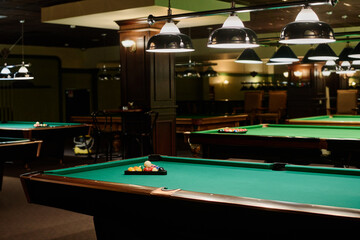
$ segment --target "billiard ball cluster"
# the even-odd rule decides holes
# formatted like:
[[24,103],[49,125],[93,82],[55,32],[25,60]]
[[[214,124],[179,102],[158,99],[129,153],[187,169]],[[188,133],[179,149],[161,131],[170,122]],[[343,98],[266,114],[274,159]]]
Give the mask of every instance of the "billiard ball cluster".
[[246,133],[247,131],[247,129],[243,128],[222,128],[224,129],[219,129],[218,132],[221,133]]
[[133,172],[135,171],[140,172],[144,171],[145,172],[152,172],[165,171],[164,168],[158,166],[153,164],[149,161],[145,161],[144,164],[144,166],[138,166],[130,167],[129,166],[128,171]]
[[36,122],[34,125],[34,127],[46,127],[49,125],[42,122]]

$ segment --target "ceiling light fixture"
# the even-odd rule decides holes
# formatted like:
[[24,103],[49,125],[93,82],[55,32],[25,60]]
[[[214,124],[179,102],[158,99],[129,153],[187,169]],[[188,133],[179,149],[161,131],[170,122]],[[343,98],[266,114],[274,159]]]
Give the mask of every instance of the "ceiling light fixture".
[[339,74],[352,74],[356,72],[354,69],[353,70],[349,61],[343,61],[340,66],[338,64],[336,67],[336,73]]
[[276,51],[270,59],[270,61],[277,62],[294,62],[299,61],[299,60],[295,54],[291,49],[291,48],[285,45],[283,45]]
[[360,60],[354,60],[352,63],[351,68],[352,66],[352,69],[356,71],[360,71]]
[[349,55],[353,50],[353,48],[351,47],[349,42],[347,42],[346,46],[341,52],[339,55],[339,57],[338,61],[352,61],[353,59],[349,57]]
[[308,6],[305,6],[300,12],[297,16],[294,22],[287,24],[282,30],[280,36],[280,43],[291,44],[314,44],[327,43],[336,42],[333,29],[325,22],[321,22],[315,12]]
[[19,69],[14,75],[14,80],[30,80],[34,79],[33,75],[29,72],[26,66],[30,66],[30,64],[25,64],[24,61],[24,26],[25,20],[20,20],[21,26],[21,31],[22,49],[22,62]]
[[[259,47],[258,39],[256,33],[252,30],[245,27],[243,23],[237,15],[233,12],[225,21],[221,28],[216,29],[211,33],[209,37],[207,46],[210,48],[223,48],[227,49],[232,48],[230,49],[237,48],[250,48]],[[232,1],[232,8],[235,8],[235,3],[236,2]]]
[[190,52],[194,51],[190,37],[184,34],[180,33],[179,29],[174,23],[171,18],[172,11],[170,5],[170,0],[169,0],[168,7],[168,17],[167,21],[160,31],[160,33],[156,35],[151,37],[148,42],[146,52],[165,53],[173,53],[186,52]]
[[218,76],[218,72],[216,72],[210,65],[207,70],[205,72],[204,71],[202,75],[206,77],[216,77]]
[[7,79],[9,80],[13,80],[13,75],[10,70],[8,66],[7,67],[7,63],[4,63],[4,67],[2,69],[0,73],[0,78],[1,80],[5,80]]
[[336,64],[334,60],[328,60],[322,68],[321,70],[323,75],[324,76],[329,76],[332,72],[336,72]]
[[309,60],[320,61],[325,61],[332,60],[334,61],[338,59],[339,58],[331,48],[328,44],[319,44],[315,49],[313,53],[308,57]]
[[360,41],[355,48],[353,50],[348,56],[351,58],[360,58]]
[[236,63],[253,64],[261,64],[263,63],[259,57],[253,49],[249,48],[246,48],[235,61]]
[[265,64],[267,65],[271,65],[269,66],[274,65],[289,65],[293,63],[291,62],[274,62],[270,60]]

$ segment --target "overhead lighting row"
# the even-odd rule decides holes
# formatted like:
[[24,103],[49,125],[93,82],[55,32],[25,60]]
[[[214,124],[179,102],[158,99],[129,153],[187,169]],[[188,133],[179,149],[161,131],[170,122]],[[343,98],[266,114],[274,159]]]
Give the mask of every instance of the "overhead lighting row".
[[[281,31],[279,42],[283,44],[315,44],[336,42],[333,29],[326,22],[321,22],[315,12],[307,4],[300,12],[297,16],[294,22],[287,24]],[[254,48],[260,46],[256,33],[252,30],[245,27],[243,23],[233,10],[222,26],[222,27],[215,30],[209,35],[207,46],[210,48],[233,49]],[[190,37],[181,33],[178,28],[171,19],[171,9],[169,3],[168,16],[168,20],[162,28],[160,33],[150,38],[148,42],[146,52],[168,53],[189,52],[194,51],[194,49]],[[232,1],[232,9],[235,9],[235,3]]]

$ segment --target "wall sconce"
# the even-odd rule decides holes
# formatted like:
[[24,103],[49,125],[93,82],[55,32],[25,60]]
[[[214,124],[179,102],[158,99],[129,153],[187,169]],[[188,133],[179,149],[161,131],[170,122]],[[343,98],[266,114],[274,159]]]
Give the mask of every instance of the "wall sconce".
[[135,52],[136,50],[136,42],[132,40],[124,40],[120,43],[122,43],[123,47],[127,48],[130,52]]
[[295,77],[301,78],[302,76],[302,72],[300,71],[295,71],[294,74]]
[[283,76],[286,78],[290,77],[289,76],[289,72],[283,72]]

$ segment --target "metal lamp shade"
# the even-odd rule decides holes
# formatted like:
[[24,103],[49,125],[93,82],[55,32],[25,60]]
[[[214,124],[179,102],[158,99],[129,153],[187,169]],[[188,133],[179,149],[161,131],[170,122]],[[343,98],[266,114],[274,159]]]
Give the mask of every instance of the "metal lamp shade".
[[310,48],[306,53],[304,57],[301,62],[302,64],[313,63],[314,63],[314,60],[309,59],[309,57],[313,55],[315,50],[314,48]]
[[31,80],[35,78],[33,76],[23,64],[18,71],[14,75],[14,80]]
[[203,74],[203,76],[208,77],[217,77],[218,75],[218,73],[210,66]]
[[321,61],[336,60],[339,58],[331,48],[329,45],[325,44],[319,44],[316,48],[314,52],[307,58],[310,60]]
[[262,62],[261,60],[253,49],[248,49],[250,48],[246,49],[241,53],[241,55],[234,61],[238,63],[253,64],[262,64]]
[[339,57],[338,61],[353,61],[353,58],[351,58],[348,56],[353,50],[353,48],[349,46],[345,47],[339,55]]
[[303,22],[295,22],[290,23],[283,28],[280,35],[279,43],[290,44],[313,44],[328,43],[335,42],[334,32],[332,28],[327,23],[319,21]]
[[12,79],[11,80],[13,79],[13,75],[9,69],[9,68],[5,66],[1,71],[0,74],[0,79],[3,80],[10,79],[8,80]]
[[360,71],[360,60],[354,60],[352,63],[351,68],[352,66],[352,69],[356,71]]
[[160,33],[150,38],[147,45],[147,52],[168,53],[189,52],[195,51],[194,50],[190,37],[184,34],[180,33],[176,34],[168,33]]
[[290,47],[284,45],[279,48],[270,59],[270,61],[277,62],[295,62],[299,60],[295,54],[291,49]]
[[256,33],[252,30],[248,28],[243,27],[235,28],[223,27],[218,29],[217,29],[212,32],[209,37],[208,44],[207,46],[211,48],[250,48],[259,47],[258,40]]
[[189,67],[189,68],[185,70],[182,74],[182,77],[185,78],[199,78],[201,77],[199,72],[196,71],[193,67]]
[[355,48],[353,50],[348,56],[351,58],[358,58],[359,60],[360,56],[360,41]]

